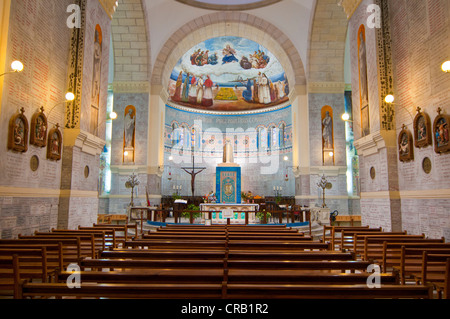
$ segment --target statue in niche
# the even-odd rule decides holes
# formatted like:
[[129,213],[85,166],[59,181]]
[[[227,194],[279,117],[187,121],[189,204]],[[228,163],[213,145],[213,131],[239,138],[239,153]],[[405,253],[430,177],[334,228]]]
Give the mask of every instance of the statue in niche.
[[328,110],[322,123],[323,125],[323,136],[324,146],[323,144],[324,149],[332,149],[333,147],[333,127],[332,129],[333,121]]
[[134,148],[134,143],[135,121],[135,116],[133,108],[129,108],[128,111],[125,116],[124,123],[124,135],[125,139],[124,142],[125,144],[125,148]]

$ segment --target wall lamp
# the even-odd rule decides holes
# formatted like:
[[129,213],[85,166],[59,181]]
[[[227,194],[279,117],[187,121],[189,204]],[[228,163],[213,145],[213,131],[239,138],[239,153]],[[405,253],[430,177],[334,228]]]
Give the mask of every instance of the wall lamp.
[[18,61],[13,61],[11,65],[11,70],[13,71],[6,72],[2,74],[0,74],[0,77],[6,75],[6,74],[19,73],[23,71],[24,70],[24,66],[22,62]]
[[443,63],[441,67],[442,71],[446,73],[450,73],[450,61],[447,61]]

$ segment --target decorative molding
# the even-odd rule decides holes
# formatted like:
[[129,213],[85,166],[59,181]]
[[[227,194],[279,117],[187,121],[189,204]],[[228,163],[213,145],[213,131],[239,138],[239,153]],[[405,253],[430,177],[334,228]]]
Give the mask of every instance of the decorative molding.
[[68,90],[75,94],[75,100],[66,104],[66,111],[65,128],[70,129],[74,129],[79,128],[80,125],[82,88],[84,60],[84,44],[86,24],[86,12],[87,0],[78,0],[78,4],[81,9],[81,27],[73,29],[72,37],[70,43],[70,56],[68,74]]
[[118,6],[118,0],[99,0],[100,3],[107,14],[110,18],[111,20]]
[[82,152],[92,155],[96,156],[101,154],[106,143],[104,140],[87,132],[76,129],[64,129],[64,146],[69,146],[67,147],[75,146],[80,148]]
[[110,86],[110,87],[114,93],[150,93],[150,83],[145,81],[132,81],[128,82],[113,82]]
[[125,176],[128,176],[134,172],[134,173],[138,175],[143,174],[147,174],[148,172],[148,168],[147,166],[139,165],[111,165],[110,168],[112,174],[117,174]]
[[414,200],[423,199],[421,200],[430,199],[434,200],[437,199],[450,199],[450,189],[433,189],[429,190],[416,190],[394,191],[390,191],[368,192],[361,192],[361,199],[393,199],[410,200]]
[[378,192],[361,192],[361,195],[360,193],[361,200],[366,199],[400,199],[401,196],[399,191],[380,191]]
[[76,197],[87,198],[98,198],[99,196],[97,191],[68,190],[37,188],[9,187],[11,186],[0,186],[0,197],[21,198],[61,198],[59,197],[68,198]]
[[310,167],[308,168],[304,167],[300,168],[300,175],[317,175],[321,176],[324,175],[329,176],[333,176],[346,175],[347,173],[348,168],[345,166],[316,166],[314,167]]
[[319,94],[317,93],[330,94],[344,94],[346,87],[346,83],[344,82],[312,82],[308,83],[308,93]]
[[[351,196],[344,195],[340,196],[326,195],[326,200],[357,200],[361,199],[359,197]],[[296,195],[295,198],[297,200],[316,200],[318,199],[317,195]]]
[[401,199],[405,200],[428,199],[450,199],[450,189],[434,189],[432,190],[418,190],[400,191],[400,195]]
[[61,189],[55,189],[33,188],[26,188],[6,186],[0,186],[0,197],[23,198],[60,198]]
[[236,112],[228,112],[210,111],[192,108],[181,106],[176,104],[171,101],[167,100],[165,104],[171,107],[182,111],[201,114],[212,115],[224,115],[228,116],[245,115],[252,115],[257,114],[277,111],[291,106],[291,101],[289,101],[274,107],[255,110],[242,111]]
[[372,155],[378,153],[380,149],[391,147],[396,147],[397,143],[396,131],[385,131],[383,130],[369,135],[362,138],[354,142],[355,148],[357,149],[359,156],[367,156]]
[[98,191],[92,191],[72,190],[61,190],[60,193],[60,197],[65,198],[97,198],[100,196],[99,195]]
[[382,28],[376,28],[377,48],[378,81],[378,82],[381,105],[380,108],[381,130],[395,130],[395,116],[394,105],[385,102],[385,96],[395,91],[394,90],[393,75],[392,47],[390,27],[390,19],[388,2],[385,0],[376,0],[376,4],[382,8]]
[[347,18],[350,19],[362,1],[363,0],[339,0],[341,1],[337,4],[342,7],[347,15]]

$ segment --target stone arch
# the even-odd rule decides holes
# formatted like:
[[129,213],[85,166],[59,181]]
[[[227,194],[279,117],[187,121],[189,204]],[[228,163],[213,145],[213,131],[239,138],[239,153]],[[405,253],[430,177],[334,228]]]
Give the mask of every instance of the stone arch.
[[308,82],[337,82],[344,83],[344,70],[345,48],[347,35],[348,23],[347,16],[340,4],[343,0],[316,0],[316,6],[311,30],[309,54],[308,77]]
[[151,84],[166,87],[171,73],[179,58],[194,45],[210,38],[222,36],[239,36],[250,39],[263,45],[276,56],[285,69],[289,81],[293,85],[306,85],[306,79],[304,67],[301,57],[291,40],[278,28],[265,20],[249,14],[241,12],[218,12],[200,17],[186,24],[175,32],[166,42],[160,51],[155,63],[152,74]]
[[112,34],[114,58],[114,82],[149,81],[150,67],[150,58],[149,41],[145,5],[145,1],[139,0],[118,0],[118,5],[112,19]]
[[192,6],[204,9],[215,10],[235,11],[242,10],[250,10],[259,8],[273,4],[282,1],[280,0],[261,0],[247,3],[243,4],[230,5],[226,4],[219,4],[204,2],[193,0],[176,0],[176,1]]

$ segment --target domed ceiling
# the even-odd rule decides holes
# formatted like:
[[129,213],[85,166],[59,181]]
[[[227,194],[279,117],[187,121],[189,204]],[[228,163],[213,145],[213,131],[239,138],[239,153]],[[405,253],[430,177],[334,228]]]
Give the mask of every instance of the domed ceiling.
[[196,109],[226,112],[247,111],[274,107],[289,101],[289,85],[283,67],[274,55],[261,45],[253,41],[241,37],[228,36],[209,39],[195,46],[186,52],[172,71],[168,90],[170,102],[180,105]]

